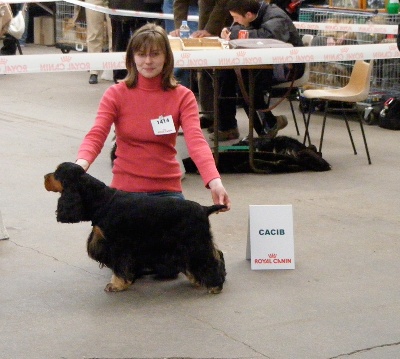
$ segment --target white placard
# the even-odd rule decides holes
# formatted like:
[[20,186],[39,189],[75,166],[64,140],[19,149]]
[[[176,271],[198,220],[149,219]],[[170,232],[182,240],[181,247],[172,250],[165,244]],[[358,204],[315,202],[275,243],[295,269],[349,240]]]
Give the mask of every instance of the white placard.
[[292,205],[249,205],[249,222],[246,258],[251,260],[251,270],[288,269],[295,269],[294,252],[293,216]]
[[152,127],[155,135],[165,135],[173,133],[177,132],[176,131],[173,120],[172,115],[164,116],[160,115],[159,118],[151,120]]

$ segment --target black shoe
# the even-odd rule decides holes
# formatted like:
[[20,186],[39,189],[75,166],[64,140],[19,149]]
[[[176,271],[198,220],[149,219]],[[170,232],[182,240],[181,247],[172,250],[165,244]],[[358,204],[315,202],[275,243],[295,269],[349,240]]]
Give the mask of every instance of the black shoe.
[[97,84],[98,82],[98,75],[94,74],[91,74],[89,80],[89,84]]
[[271,138],[269,139],[275,138],[279,130],[280,130],[286,127],[288,123],[287,117],[283,115],[278,115],[280,116],[276,116],[276,124],[271,128],[264,128],[264,133],[260,135],[260,137]]

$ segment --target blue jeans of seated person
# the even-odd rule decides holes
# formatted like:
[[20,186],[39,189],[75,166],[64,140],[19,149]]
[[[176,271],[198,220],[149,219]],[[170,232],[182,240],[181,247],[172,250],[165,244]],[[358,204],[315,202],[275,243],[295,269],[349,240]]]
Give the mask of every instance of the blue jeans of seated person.
[[[179,68],[174,68],[174,74],[178,81],[184,86],[190,88],[190,71]],[[164,0],[163,5],[163,14],[173,14],[173,0]],[[165,28],[167,34],[174,30],[175,30],[174,21],[172,20],[164,20]],[[194,21],[188,21],[188,25],[190,29],[191,33],[192,33],[198,30],[198,23]],[[188,15],[198,15],[199,11],[198,6],[190,5],[189,8]]]
[[[237,127],[236,110],[236,98],[238,85],[237,78],[234,70],[222,70],[219,75],[220,77],[220,92],[219,94],[221,98],[219,101],[219,131],[225,131],[233,129]],[[254,70],[255,82],[254,86],[255,91],[254,104],[256,110],[261,109],[265,109],[266,105],[264,99],[264,95],[272,86],[287,81],[285,80],[277,80],[274,76],[274,70]],[[256,119],[254,121],[254,128],[258,135],[263,134],[264,128],[269,129],[273,128],[277,122],[276,118],[271,111],[263,112],[263,122]],[[249,74],[249,70],[242,70],[242,77],[248,93]],[[304,70],[304,64],[295,64],[299,67],[296,71],[296,79],[302,77]],[[244,107],[245,112],[249,115],[249,107],[245,102]]]
[[181,200],[185,200],[185,199],[184,195],[180,192],[162,191],[158,192],[151,192],[143,193],[149,196],[162,197],[169,197]]

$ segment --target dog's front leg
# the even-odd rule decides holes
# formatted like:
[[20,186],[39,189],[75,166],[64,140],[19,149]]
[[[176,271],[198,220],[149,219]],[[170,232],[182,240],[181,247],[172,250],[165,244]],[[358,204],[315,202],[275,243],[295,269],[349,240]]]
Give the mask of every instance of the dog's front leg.
[[104,290],[107,292],[117,292],[127,290],[132,283],[132,281],[129,281],[121,278],[113,274],[111,278],[111,279],[110,283],[107,284]]
[[187,278],[192,285],[199,288],[200,286],[201,288],[201,285],[199,281],[195,278],[193,274],[186,270],[185,273],[184,273]]

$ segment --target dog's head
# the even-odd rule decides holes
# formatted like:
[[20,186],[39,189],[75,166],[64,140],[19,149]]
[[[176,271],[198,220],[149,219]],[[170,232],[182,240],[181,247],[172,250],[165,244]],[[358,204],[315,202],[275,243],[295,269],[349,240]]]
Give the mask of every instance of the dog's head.
[[44,185],[47,191],[59,192],[61,195],[58,201],[57,210],[57,221],[64,223],[77,223],[85,219],[84,216],[84,208],[79,190],[79,185],[82,177],[85,173],[84,169],[79,165],[69,162],[64,162],[58,166],[55,172],[44,175]]

